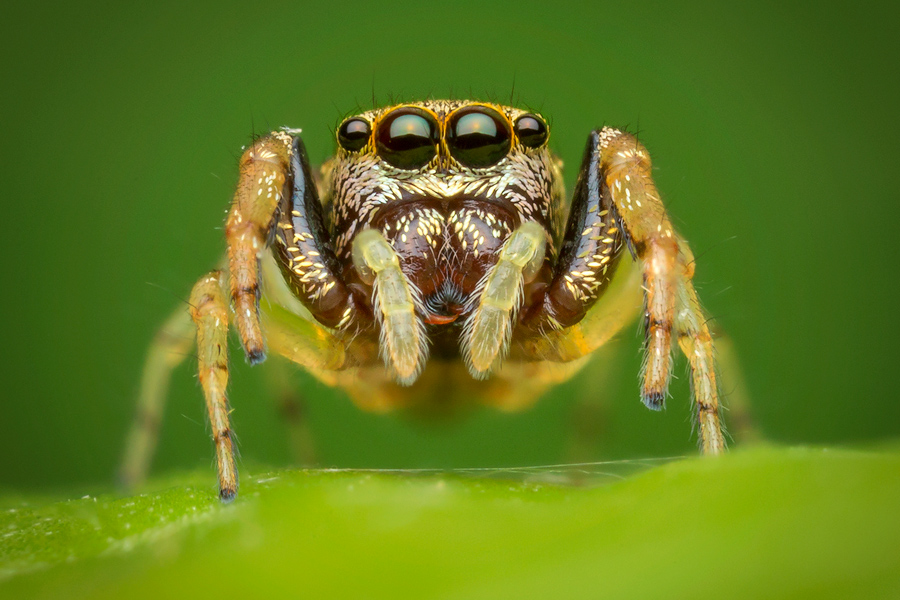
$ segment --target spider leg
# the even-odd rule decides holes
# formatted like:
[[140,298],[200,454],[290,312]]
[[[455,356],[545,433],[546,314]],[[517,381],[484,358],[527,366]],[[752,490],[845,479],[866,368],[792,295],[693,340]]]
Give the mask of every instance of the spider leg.
[[274,133],[258,140],[245,151],[240,161],[240,172],[238,184],[226,225],[226,236],[231,279],[231,293],[236,325],[249,363],[255,364],[265,360],[265,344],[260,326],[259,309],[260,288],[259,259],[267,245],[270,231],[279,202],[288,191],[286,187],[290,165],[291,137],[283,133]]
[[219,483],[219,497],[225,503],[234,499],[238,488],[238,478],[226,390],[229,375],[227,351],[228,309],[224,292],[225,285],[223,272],[215,271],[200,279],[193,289],[190,297],[191,315],[196,326],[199,379],[205,396],[215,448]]
[[[120,472],[124,485],[133,485],[144,478],[155,446],[157,425],[162,413],[170,372],[189,350],[191,342],[187,334],[193,320],[197,330],[200,376],[213,429],[219,474],[220,496],[225,502],[233,498],[238,487],[225,390],[228,379],[226,341],[229,314],[222,286],[228,286],[235,322],[248,362],[255,364],[265,360],[266,349],[261,324],[260,304],[262,284],[261,259],[270,257],[267,246],[275,238],[286,263],[285,276],[305,314],[343,333],[355,322],[358,307],[367,312],[335,273],[335,260],[324,225],[321,205],[301,139],[286,132],[274,132],[254,142],[241,157],[239,180],[226,224],[227,255],[230,286],[224,273],[216,271],[199,281],[192,292],[190,317],[185,311],[169,319],[146,359],[137,417],[130,435]],[[343,368],[345,342],[310,320],[300,319],[299,334],[293,341],[278,340],[288,358],[313,369]]]
[[297,297],[316,319],[327,326],[346,329],[354,320],[361,305],[337,274],[337,264],[323,220],[322,209],[304,146],[299,138],[284,132],[274,132],[255,142],[243,155],[240,162],[240,178],[226,225],[226,233],[231,279],[231,296],[237,328],[248,360],[253,365],[265,359],[265,345],[260,324],[259,306],[260,294],[260,262],[271,239],[277,241],[276,248],[286,266],[284,274]]
[[619,372],[622,356],[622,343],[610,343],[602,346],[590,356],[589,367],[590,377],[578,377],[573,392],[575,399],[569,417],[570,423],[565,453],[567,462],[577,463],[595,460],[603,443],[608,437],[610,399],[611,395],[608,391],[613,383],[613,374]]
[[725,443],[719,416],[718,389],[712,338],[706,319],[691,281],[693,274],[693,256],[685,243],[680,241],[681,250],[679,263],[684,267],[684,275],[677,279],[676,288],[677,304],[675,324],[679,345],[683,353],[689,359],[691,374],[691,388],[698,414],[701,446],[704,453],[715,454],[724,451]]
[[585,149],[559,254],[551,280],[543,291],[535,295],[531,305],[524,309],[520,322],[524,329],[516,336],[519,345],[531,360],[571,361],[593,352],[634,318],[640,297],[640,277],[628,260],[622,261],[625,233],[616,217],[616,207],[605,186],[601,157],[598,151],[599,137],[595,132],[591,136]]
[[298,388],[298,380],[295,372],[298,368],[280,355],[275,355],[265,365],[267,387],[275,401],[277,410],[287,426],[291,450],[294,462],[297,466],[313,466],[316,462],[315,438],[306,415],[308,399],[303,389]]
[[565,232],[551,282],[523,314],[522,323],[531,329],[544,333],[550,330],[559,330],[570,327],[580,322],[606,290],[616,272],[622,251],[624,234],[616,220],[616,211],[611,198],[603,192],[603,175],[593,133],[585,150],[575,188]]
[[[590,322],[597,311],[591,309],[609,284],[624,242],[640,264],[644,302],[645,362],[642,375],[641,398],[650,409],[659,410],[664,405],[672,369],[671,351],[673,330],[677,333],[679,345],[690,361],[695,403],[698,409],[701,447],[705,453],[719,453],[725,448],[721,429],[712,342],[692,284],[693,260],[687,245],[676,236],[652,178],[649,154],[634,136],[611,128],[604,128],[590,134],[572,203],[572,210],[554,278],[538,301],[524,313],[523,324],[537,331],[559,330],[559,337],[575,347],[562,352],[573,354],[593,349],[598,340],[580,339],[594,334],[597,327],[603,332],[611,330],[608,323]],[[532,353],[549,352],[547,345],[534,340]]]
[[155,450],[172,371],[184,361],[194,344],[193,325],[190,313],[186,307],[180,306],[165,322],[156,335],[148,350],[143,369],[136,411],[126,443],[125,452],[119,470],[119,481],[124,488],[130,490],[143,482],[146,476]]
[[641,260],[645,298],[645,364],[641,394],[644,402],[650,408],[661,409],[667,394],[672,367],[671,349],[673,328],[677,334],[679,345],[690,363],[693,393],[700,427],[700,443],[702,451],[708,455],[724,452],[725,444],[719,417],[719,407],[712,339],[691,280],[693,276],[693,258],[686,244],[676,236],[652,178],[650,155],[634,136],[607,127],[591,135],[591,144],[598,157],[604,183],[603,193],[609,195],[614,205],[618,221],[633,253]]
[[713,335],[716,355],[717,371],[720,375],[720,383],[719,387],[727,392],[728,435],[739,444],[755,443],[764,439],[752,412],[749,394],[732,339],[716,327],[711,327],[711,334]]

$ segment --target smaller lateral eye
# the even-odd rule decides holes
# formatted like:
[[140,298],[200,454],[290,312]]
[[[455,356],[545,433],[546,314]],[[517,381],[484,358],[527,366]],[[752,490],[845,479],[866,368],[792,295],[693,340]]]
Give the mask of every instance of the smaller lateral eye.
[[367,143],[371,134],[371,128],[368,122],[358,117],[354,117],[345,121],[338,129],[338,141],[342,148],[349,151],[356,152],[363,148]]
[[521,116],[516,120],[515,127],[516,136],[523,145],[529,148],[536,148],[540,146],[547,140],[548,132],[546,125],[543,120],[536,116],[531,114],[526,114]]

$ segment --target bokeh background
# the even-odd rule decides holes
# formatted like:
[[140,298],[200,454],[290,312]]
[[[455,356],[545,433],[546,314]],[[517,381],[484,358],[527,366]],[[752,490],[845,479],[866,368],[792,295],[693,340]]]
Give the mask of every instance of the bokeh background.
[[[566,160],[570,188],[589,129],[605,123],[637,129],[654,157],[656,179],[677,225],[698,255],[697,282],[705,306],[735,343],[758,425],[769,438],[783,444],[841,445],[873,443],[900,435],[900,402],[896,399],[898,267],[898,55],[896,10],[887,4],[698,3],[400,2],[272,2],[260,3],[16,3],[3,9],[0,95],[4,140],[0,150],[3,351],[0,363],[0,486],[8,489],[97,488],[111,483],[132,412],[143,354],[155,330],[224,251],[221,227],[236,178],[236,160],[252,133],[283,125],[300,127],[313,159],[321,162],[333,150],[333,126],[358,107],[430,95],[508,100],[538,109],[552,119],[552,147]],[[608,407],[597,425],[597,442],[579,455],[594,460],[677,455],[694,451],[684,362],[665,413],[650,413],[637,400],[640,339],[636,325],[624,331],[611,377],[593,369],[547,396],[534,409],[514,416],[480,410],[443,425],[361,413],[343,396],[298,371],[293,378],[305,397],[321,465],[348,467],[433,467],[534,465],[569,460],[584,386]],[[236,354],[230,394],[245,467],[290,464],[288,436],[260,368],[249,369]],[[189,360],[174,376],[154,471],[211,467],[212,455],[200,391]]]

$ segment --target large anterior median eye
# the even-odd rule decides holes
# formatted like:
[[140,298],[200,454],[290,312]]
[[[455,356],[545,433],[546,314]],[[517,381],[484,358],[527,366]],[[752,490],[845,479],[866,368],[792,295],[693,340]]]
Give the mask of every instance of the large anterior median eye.
[[418,169],[429,163],[436,154],[438,137],[438,124],[430,114],[420,109],[410,107],[397,109],[386,116],[379,125],[376,140],[379,155],[391,165],[404,169]]
[[509,152],[511,135],[507,122],[498,112],[480,105],[461,109],[452,116],[448,125],[447,136],[447,143],[452,156],[462,164],[474,168],[489,167],[502,159]]

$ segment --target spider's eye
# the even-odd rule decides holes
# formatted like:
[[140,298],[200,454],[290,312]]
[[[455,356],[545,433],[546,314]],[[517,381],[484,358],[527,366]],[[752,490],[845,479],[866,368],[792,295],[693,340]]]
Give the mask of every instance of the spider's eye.
[[417,169],[423,167],[433,159],[437,152],[438,124],[430,114],[422,110],[410,107],[398,109],[389,114],[379,125],[376,140],[379,155],[390,164],[401,169]]
[[535,115],[526,114],[519,117],[515,124],[515,132],[520,142],[525,146],[529,148],[536,148],[542,145],[546,140],[548,136],[548,131],[545,123]]
[[460,109],[450,118],[447,134],[447,143],[453,157],[461,163],[471,168],[481,168],[493,165],[508,154],[511,144],[511,134],[506,121],[498,112],[486,107],[476,106]]
[[352,118],[345,121],[338,130],[338,140],[341,146],[346,150],[356,152],[363,148],[367,143],[371,133],[371,129],[369,123],[363,119],[359,118]]

